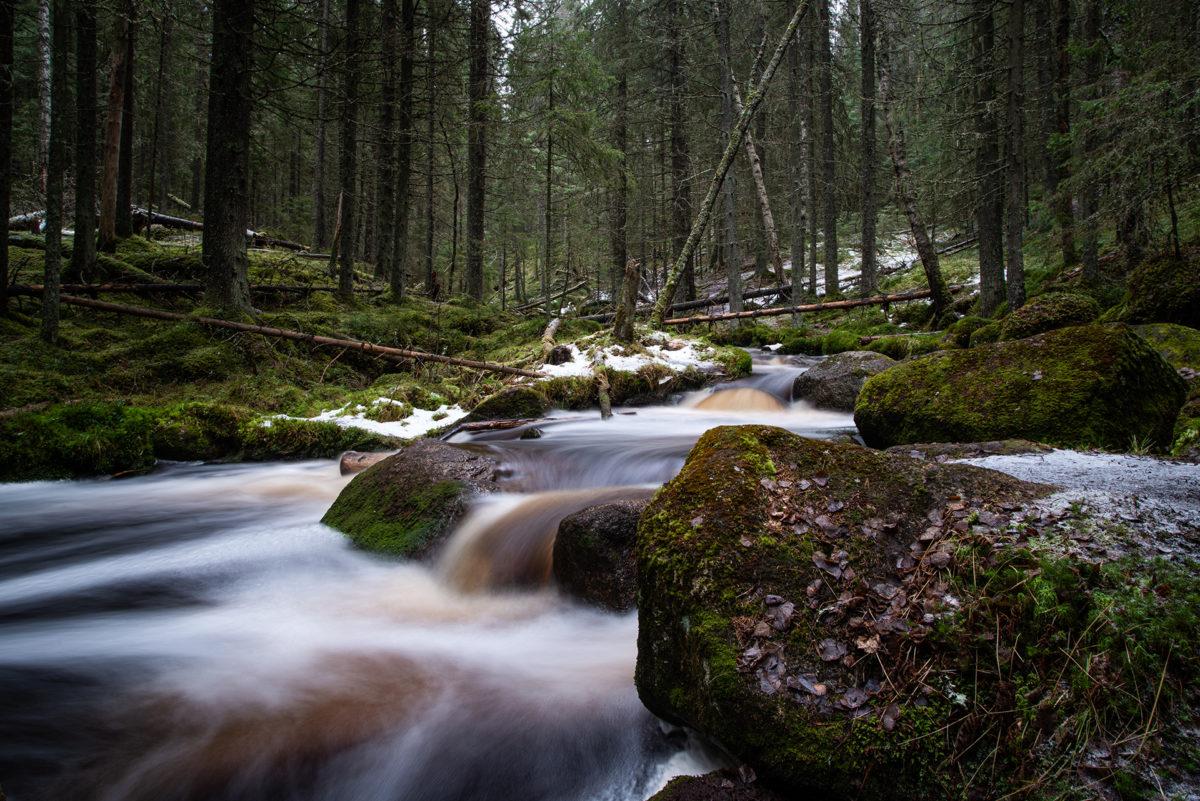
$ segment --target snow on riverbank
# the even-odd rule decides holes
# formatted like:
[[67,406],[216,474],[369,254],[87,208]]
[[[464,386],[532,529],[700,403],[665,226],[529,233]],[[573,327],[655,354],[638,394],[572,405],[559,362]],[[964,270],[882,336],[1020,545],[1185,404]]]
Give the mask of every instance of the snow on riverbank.
[[[383,421],[372,419],[367,416],[371,409],[363,404],[347,405],[323,412],[312,418],[299,418],[282,415],[278,416],[288,419],[302,419],[317,422],[332,422],[345,428],[356,428],[387,436],[404,439],[420,437],[434,430],[456,422],[467,415],[468,411],[457,405],[443,405],[434,410],[412,408],[411,413],[402,419]],[[402,402],[381,396],[373,402],[372,406],[394,405],[405,406]],[[271,424],[269,419],[263,425]]]
[[597,360],[613,370],[635,372],[648,365],[659,365],[676,372],[681,372],[691,367],[704,371],[718,370],[720,366],[715,359],[715,351],[712,347],[690,340],[672,339],[666,334],[660,333],[644,340],[644,353],[634,352],[622,345],[610,345],[606,347],[582,350],[575,343],[567,346],[571,354],[571,360],[558,365],[544,364],[537,368],[548,378],[592,375]]

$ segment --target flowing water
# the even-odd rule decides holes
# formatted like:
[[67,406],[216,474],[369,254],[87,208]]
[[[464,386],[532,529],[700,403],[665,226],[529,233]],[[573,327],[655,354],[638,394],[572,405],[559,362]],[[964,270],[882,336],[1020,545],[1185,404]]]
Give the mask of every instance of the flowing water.
[[810,436],[844,436],[854,432],[851,418],[790,404],[790,388],[803,363],[762,360],[750,379],[680,399],[680,404],[624,410],[605,422],[594,413],[558,415],[538,425],[541,437],[520,439],[521,430],[455,438],[496,452],[511,472],[504,493],[481,501],[453,535],[438,564],[399,564],[356,551],[318,520],[346,482],[333,461],[235,466],[167,465],[151,475],[118,481],[43,482],[0,486],[0,784],[10,799],[310,799],[360,801],[415,799],[643,799],[676,774],[705,772],[719,763],[700,745],[654,719],[639,702],[632,680],[636,651],[636,614],[601,613],[561,597],[549,582],[553,533],[563,515],[600,501],[646,495],[677,472],[696,437],[714,425],[753,422],[779,424]]

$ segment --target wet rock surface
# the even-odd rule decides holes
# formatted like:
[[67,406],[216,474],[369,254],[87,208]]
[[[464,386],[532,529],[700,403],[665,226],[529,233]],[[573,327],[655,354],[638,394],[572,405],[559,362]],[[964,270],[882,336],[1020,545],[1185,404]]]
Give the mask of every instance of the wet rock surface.
[[[1081,562],[1062,543],[1086,541],[1094,521],[1082,509],[1048,503],[1053,488],[972,466],[875,452],[856,446],[804,440],[776,428],[744,426],[713,429],[701,438],[681,473],[656,496],[643,514],[638,533],[639,625],[637,687],[652,712],[702,732],[786,792],[865,798],[1000,797],[1057,763],[1063,771],[1084,770],[1070,720],[1099,703],[1105,721],[1092,735],[1098,740],[1114,739],[1144,718],[1144,706],[1091,695],[1089,679],[1151,696],[1162,675],[1179,688],[1191,687],[1200,659],[1175,662],[1193,614],[1187,599],[1200,592],[1195,563],[1182,553],[1148,560],[1146,553],[1116,553]],[[1104,765],[1107,782],[1119,771],[1148,769],[1129,749],[1115,748]],[[1075,643],[1100,661],[1064,667],[1058,641]],[[1165,743],[1183,729],[1165,712],[1161,736]],[[1124,645],[1145,649],[1146,665],[1122,656]],[[977,771],[973,787],[963,788],[963,777]]]
[[368,467],[348,484],[322,519],[324,523],[344,533],[360,548],[404,557],[419,558],[430,555],[461,518],[472,495],[497,491],[501,468],[497,459],[482,452],[433,440],[417,440],[396,453]]
[[339,471],[341,475],[346,475],[358,473],[389,456],[388,452],[370,452],[348,451],[339,456]]
[[885,371],[896,364],[894,360],[882,354],[869,351],[849,351],[830,356],[797,377],[793,386],[793,400],[805,400],[817,407],[846,411],[853,411],[856,401],[864,383],[869,377]]
[[1136,442],[1139,447],[1170,448],[1175,420],[1187,392],[1183,381],[1147,342],[1126,325],[1095,325],[1064,328],[1028,338],[932,354],[904,362],[866,382],[855,406],[855,421],[865,442],[874,447],[933,442],[974,442],[1022,438],[1064,447],[1098,447],[1124,451]]
[[1000,455],[1047,453],[1054,449],[1049,446],[1027,440],[1011,439],[973,443],[922,443],[894,446],[885,450],[889,453],[920,459],[928,459],[940,462]]
[[787,797],[753,780],[753,771],[722,770],[699,776],[683,776],[673,779],[659,792],[648,801],[784,801]]
[[559,587],[569,595],[610,610],[624,612],[636,606],[636,568],[634,546],[639,517],[650,500],[645,497],[592,506],[565,517],[559,525],[553,551],[553,572]]

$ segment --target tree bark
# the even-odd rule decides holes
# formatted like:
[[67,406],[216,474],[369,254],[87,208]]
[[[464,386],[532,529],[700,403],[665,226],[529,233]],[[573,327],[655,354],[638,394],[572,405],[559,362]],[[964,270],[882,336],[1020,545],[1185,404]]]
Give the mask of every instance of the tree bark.
[[[1085,285],[1094,286],[1099,282],[1098,231],[1099,191],[1095,179],[1089,178],[1081,189],[1079,201],[1083,232],[1082,239],[1082,276]],[[1100,31],[1101,13],[1100,0],[1084,0],[1081,31],[1085,50],[1084,66],[1085,98],[1098,98],[1102,67]],[[1088,159],[1095,144],[1095,136],[1090,130],[1094,123],[1089,121],[1085,129],[1081,144],[1081,159]]]
[[61,256],[63,220],[63,198],[70,102],[68,58],[70,46],[70,0],[51,0],[51,41],[50,124],[46,173],[46,197],[44,277],[43,283],[41,333],[42,340],[52,343],[57,342],[60,310]]
[[[92,281],[96,255],[96,165],[97,93],[96,67],[97,63],[96,21],[96,0],[78,0],[75,13],[77,44],[76,87],[76,132],[75,165],[76,184],[75,197],[74,234],[70,273],[87,282]],[[0,159],[0,164],[9,163]]]
[[976,148],[975,157],[975,171],[977,190],[976,224],[979,241],[980,293],[981,312],[986,316],[992,315],[1005,299],[1006,291],[1003,257],[1003,242],[1001,234],[1004,196],[1001,187],[1002,168],[998,156],[998,128],[995,116],[994,39],[994,21],[991,0],[976,0],[974,27],[974,69],[976,82],[975,115]]
[[[670,145],[672,225],[673,248],[676,253],[684,252],[692,211],[688,181],[690,165],[686,126],[686,78],[683,61],[682,0],[668,0],[668,72]],[[693,300],[696,295],[693,254],[689,253],[683,268],[684,297]],[[668,303],[675,299],[669,298]]]
[[125,69],[122,74],[124,82],[122,97],[123,103],[122,122],[119,149],[115,219],[115,229],[117,238],[126,238],[133,235],[132,209],[134,124],[135,114],[135,84],[136,0],[126,0],[125,9],[129,22],[124,44],[126,49],[125,58]]
[[[723,211],[723,243],[730,311],[737,312],[743,309],[742,287],[741,283],[742,261],[738,239],[736,197],[736,174],[731,171],[726,175],[722,185]],[[732,134],[737,118],[734,95],[735,83],[731,68],[729,0],[715,0],[718,48],[722,65],[721,80],[721,128],[722,138],[728,141]]]
[[[807,210],[809,130],[805,106],[807,101],[801,63],[804,56],[801,44],[808,42],[802,34],[790,49],[789,54],[790,79],[789,114],[793,127],[791,160],[792,196],[791,273],[791,300],[793,306],[799,306],[803,293],[803,281],[805,266],[805,254],[808,208]],[[795,316],[792,323],[799,323],[799,317]]]
[[875,18],[871,0],[859,0],[861,35],[861,74],[862,92],[861,107],[862,129],[861,153],[862,165],[862,194],[861,289],[865,295],[874,292],[877,286],[876,265],[876,228],[877,206],[875,194],[876,170],[875,78]]
[[394,179],[396,164],[396,72],[395,67],[398,29],[396,0],[382,0],[380,21],[380,51],[383,74],[380,92],[376,156],[377,181],[376,186],[376,217],[374,234],[375,272],[376,277],[391,279],[392,266],[396,187]]
[[360,35],[360,14],[361,0],[346,0],[344,21],[346,33],[341,55],[343,63],[341,88],[339,181],[341,192],[341,225],[342,233],[338,251],[339,266],[338,275],[339,295],[345,300],[351,300],[353,295],[354,269],[357,242],[356,215],[357,210],[356,179],[357,166],[359,91],[361,52]]
[[[762,168],[754,141],[748,129],[743,144],[755,186],[763,234],[767,243],[768,253],[778,284],[782,285],[786,280],[783,269],[777,229],[775,224]],[[730,83],[736,110],[740,113],[742,104],[736,80],[730,68]]]
[[202,258],[207,278],[207,304],[235,314],[250,309],[247,273],[246,235],[249,213],[249,160],[252,96],[254,0],[214,0],[212,7],[212,52],[210,64],[208,122],[205,164],[205,223],[202,235]]
[[667,319],[663,322],[664,326],[682,325],[719,322],[731,320],[790,315],[831,310],[841,310],[876,305],[884,305],[928,298],[932,296],[931,290],[925,289],[905,293],[844,300],[836,300],[795,306],[775,307],[747,310],[737,313],[728,313]]
[[401,0],[401,55],[399,85],[398,131],[399,136],[396,153],[397,164],[395,194],[395,228],[391,243],[392,247],[390,288],[393,299],[400,300],[404,297],[407,279],[408,257],[408,235],[410,227],[410,185],[412,169],[412,153],[414,116],[413,111],[415,24],[415,0]]
[[1075,245],[1072,194],[1067,185],[1070,175],[1070,142],[1071,134],[1070,111],[1071,102],[1070,85],[1070,50],[1071,0],[1057,0],[1054,30],[1055,62],[1054,96],[1055,108],[1055,130],[1057,135],[1050,149],[1050,161],[1053,168],[1052,175],[1054,185],[1050,188],[1055,217],[1059,232],[1063,267],[1077,263],[1079,257]]
[[925,273],[932,303],[934,325],[949,308],[951,301],[948,289],[940,270],[938,254],[932,243],[918,209],[907,160],[904,130],[895,112],[894,99],[891,95],[891,71],[889,45],[885,35],[878,50],[879,84],[878,88],[895,179],[897,199],[904,211]]
[[[612,301],[616,303],[621,284],[627,277],[628,248],[627,233],[628,201],[628,150],[627,146],[628,76],[627,64],[628,50],[627,0],[615,0],[617,17],[615,27],[616,51],[614,103],[613,146],[621,156],[620,168],[613,188],[612,211],[610,226],[610,264]],[[634,279],[636,285],[636,272]]]
[[150,168],[148,194],[146,201],[146,208],[151,213],[148,217],[152,217],[153,210],[159,205],[157,196],[158,192],[159,164],[161,160],[160,147],[163,140],[162,129],[165,122],[166,113],[164,103],[164,81],[167,68],[167,56],[170,40],[170,25],[171,19],[169,13],[164,12],[160,20],[160,33],[157,72],[155,88],[155,105],[151,148],[150,153]]
[[35,145],[35,155],[38,189],[43,195],[47,192],[48,156],[51,122],[52,64],[52,36],[51,32],[52,0],[37,0],[36,45],[37,64],[36,71],[37,103],[37,130]]
[[329,116],[328,83],[329,57],[332,49],[330,20],[332,0],[321,0],[318,33],[319,44],[317,86],[317,111],[313,185],[314,207],[314,247],[321,250],[326,246],[329,234],[326,207],[327,122]]
[[114,22],[115,35],[111,53],[110,80],[107,104],[102,164],[101,201],[99,223],[99,250],[111,253],[115,249],[117,238],[116,227],[117,191],[121,138],[124,125],[124,98],[127,49],[124,42],[129,35],[130,20],[122,15]]
[[833,123],[832,62],[830,38],[830,0],[818,0],[817,70],[821,124],[820,160],[821,164],[821,183],[823,207],[823,219],[825,294],[836,293],[838,289],[838,256],[835,141]]
[[818,26],[812,14],[804,22],[803,38],[805,55],[805,106],[803,114],[808,136],[805,158],[806,170],[808,178],[807,194],[808,226],[808,293],[815,297],[817,293],[817,265],[818,261],[817,234],[818,217],[817,210],[817,203],[819,196],[816,157],[816,106],[817,102],[816,79],[816,38]]
[[1010,310],[1016,310],[1025,304],[1025,289],[1023,251],[1023,232],[1025,216],[1024,99],[1024,0],[1011,0],[1009,10],[1009,44],[1007,122],[1007,171],[1006,264],[1007,297]]
[[488,101],[488,43],[491,23],[490,0],[471,0],[470,9],[468,90],[469,94],[467,186],[467,201],[465,287],[467,295],[478,302],[484,298],[484,276],[483,251],[485,232],[485,211]]
[[430,0],[427,10],[428,18],[426,36],[426,75],[425,73],[427,107],[426,112],[426,154],[427,158],[425,178],[426,227],[425,232],[425,281],[428,294],[434,300],[439,300],[440,294],[434,262],[435,203],[434,188],[435,156],[434,142],[436,109],[436,45],[438,28],[434,15],[434,1]]
[[655,328],[661,327],[666,312],[687,264],[691,261],[695,249],[709,222],[720,186],[726,176],[740,146],[745,133],[762,103],[767,90],[788,45],[795,36],[796,29],[807,8],[807,0],[800,1],[757,85],[750,94],[713,175],[705,198],[699,212],[693,221],[689,235],[667,276],[663,289],[659,294],[651,318],[651,326]]
[[[0,165],[11,165],[12,159],[13,85],[13,36],[15,21],[15,0],[0,0]],[[9,282],[9,257],[7,245],[9,234],[9,217],[11,210],[11,169],[0,169],[0,316],[7,315],[7,286]]]

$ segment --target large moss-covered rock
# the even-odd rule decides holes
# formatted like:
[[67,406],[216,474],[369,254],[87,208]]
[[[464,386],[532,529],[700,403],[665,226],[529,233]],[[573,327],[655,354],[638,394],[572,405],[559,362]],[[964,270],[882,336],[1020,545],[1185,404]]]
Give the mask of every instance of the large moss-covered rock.
[[999,340],[1008,340],[1024,338],[1055,329],[1084,324],[1094,321],[1100,315],[1100,307],[1094,299],[1085,295],[1070,293],[1048,293],[1030,299],[1023,307],[1009,314],[1001,323]]
[[1162,256],[1146,260],[1130,274],[1127,280],[1127,292],[1124,307],[1124,319],[1132,323],[1169,322],[1200,329],[1200,254],[1194,246],[1185,251],[1183,260],[1178,260],[1171,256]]
[[[1156,557],[1164,541],[1128,535],[1127,523],[1038,496],[1051,490],[984,469],[884,454],[852,445],[807,440],[773,427],[744,426],[712,429],[699,440],[678,477],[664,487],[643,514],[638,530],[639,632],[636,680],[640,697],[655,714],[701,731],[755,771],[761,781],[793,798],[919,799],[1032,797],[1068,800],[1152,796],[1156,786],[1195,787],[1194,713],[1200,666],[1200,567],[1186,556]],[[1126,750],[1112,746],[1130,732],[1138,739]],[[1153,728],[1145,705],[1157,703]]]
[[464,514],[471,498],[477,494],[497,491],[500,465],[494,458],[482,452],[433,440],[417,440],[393,455],[359,473],[343,490],[322,519],[324,523],[343,532],[358,546],[364,549],[409,558],[419,558],[431,554]]
[[866,443],[875,447],[922,442],[974,442],[1020,438],[1069,447],[1098,447],[1124,451],[1136,440],[1137,444],[1168,448],[1175,419],[1185,396],[1185,385],[1176,373],[1142,338],[1123,325],[1063,328],[1029,338],[937,353],[909,361],[866,381],[855,409],[855,421]]
[[1193,390],[1200,385],[1200,330],[1176,324],[1162,323],[1135,326],[1134,330],[1154,347],[1164,359],[1176,369]]
[[551,408],[551,404],[543,392],[531,386],[512,386],[490,396],[481,401],[464,420],[468,422],[498,419],[529,419],[542,417]]
[[1200,460],[1200,389],[1194,389],[1179,414],[1174,428],[1174,438],[1172,446],[1172,455],[1196,460]]
[[867,378],[887,370],[896,363],[893,359],[883,354],[870,351],[849,351],[831,356],[797,376],[793,384],[792,400],[805,400],[817,407],[847,411],[852,411],[860,391]]
[[[876,452],[854,445],[804,439],[776,427],[744,426],[713,428],[698,441],[679,476],[664,487],[643,514],[638,532],[639,630],[636,682],[642,701],[657,715],[698,729],[769,780],[793,790],[821,791],[839,797],[893,798],[926,797],[923,776],[952,753],[940,730],[958,716],[950,696],[957,691],[941,672],[956,665],[961,655],[929,644],[937,624],[956,604],[945,586],[957,552],[948,540],[959,526],[970,531],[969,509],[992,523],[1003,505],[1036,496],[1045,489],[976,467],[938,464]],[[929,692],[910,686],[915,671],[928,670]],[[920,589],[934,586],[943,592],[930,596]]]
[[616,611],[626,611],[633,608],[636,602],[636,569],[634,555],[634,545],[639,518],[649,498],[637,498],[596,505],[567,516],[559,524],[553,548],[553,572],[559,587],[568,594],[593,604]]

